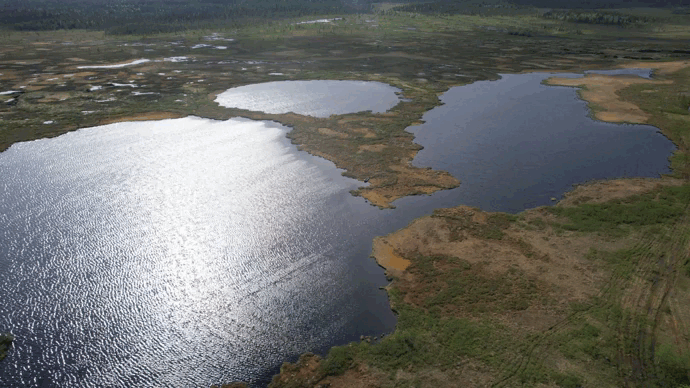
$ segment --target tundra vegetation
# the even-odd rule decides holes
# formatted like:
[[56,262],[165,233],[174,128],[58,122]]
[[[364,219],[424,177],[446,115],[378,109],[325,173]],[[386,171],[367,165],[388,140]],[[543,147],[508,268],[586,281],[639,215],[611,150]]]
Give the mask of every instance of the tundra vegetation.
[[[590,101],[594,118],[620,102],[632,105],[641,112],[635,119],[656,126],[679,147],[670,161],[674,173],[659,179],[630,179],[591,183],[577,187],[554,207],[531,209],[517,215],[493,214],[466,207],[442,209],[374,242],[410,264],[404,268],[388,268],[390,301],[399,318],[394,334],[333,348],[326,356],[305,354],[294,364],[284,364],[272,387],[328,386],[506,386],[652,386],[675,387],[690,383],[690,215],[690,61],[690,22],[685,9],[543,10],[525,4],[436,2],[421,4],[340,4],[326,10],[327,2],[308,2],[282,13],[273,2],[227,5],[199,2],[200,12],[188,12],[189,2],[175,2],[179,12],[156,8],[149,3],[118,2],[108,19],[85,6],[66,7],[50,1],[39,7],[30,0],[25,8],[12,8],[15,18],[0,17],[0,94],[0,151],[17,142],[56,136],[80,128],[127,120],[149,120],[194,115],[223,120],[235,116],[277,121],[293,128],[288,136],[300,148],[334,162],[345,174],[370,184],[354,192],[380,207],[390,207],[395,199],[454,187],[461,183],[445,172],[413,167],[409,163],[420,148],[405,128],[418,122],[449,87],[525,71],[575,72],[624,66],[657,68],[653,82],[632,82],[629,77],[602,77],[617,86],[605,93],[608,103]],[[387,113],[364,112],[320,118],[223,108],[213,101],[217,94],[231,87],[268,81],[318,79],[367,80],[385,82],[401,89],[402,102]],[[150,24],[125,17],[130,13],[152,19]],[[582,98],[597,85],[582,83]]]

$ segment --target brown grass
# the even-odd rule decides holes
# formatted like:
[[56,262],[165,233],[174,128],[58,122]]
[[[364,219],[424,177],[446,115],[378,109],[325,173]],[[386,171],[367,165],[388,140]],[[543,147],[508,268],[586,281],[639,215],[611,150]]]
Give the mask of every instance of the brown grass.
[[617,123],[636,123],[641,124],[645,123],[649,120],[650,115],[642,110],[635,104],[621,100],[617,92],[624,88],[638,84],[669,84],[671,81],[659,81],[649,80],[633,76],[611,76],[592,74],[588,74],[583,78],[575,79],[554,77],[547,80],[546,83],[550,85],[577,87],[582,88],[580,92],[581,97],[588,102],[593,105],[594,115],[597,119],[608,122]]
[[135,115],[127,116],[112,117],[101,121],[101,125],[121,122],[140,121],[147,121],[156,120],[171,119],[180,118],[184,116],[176,113],[168,112],[149,112]]

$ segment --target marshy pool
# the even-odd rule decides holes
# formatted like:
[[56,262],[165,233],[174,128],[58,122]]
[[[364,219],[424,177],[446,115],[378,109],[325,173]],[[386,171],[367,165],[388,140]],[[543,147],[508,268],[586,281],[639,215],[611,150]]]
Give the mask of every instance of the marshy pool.
[[574,89],[540,85],[546,74],[525,74],[453,88],[441,97],[445,104],[426,113],[424,126],[410,128],[424,147],[414,163],[450,171],[463,182],[459,188],[395,201],[396,209],[380,211],[348,193],[362,183],[343,177],[331,163],[297,150],[285,137],[287,128],[271,123],[239,119],[216,121],[192,117],[151,122],[130,122],[85,129],[54,138],[16,144],[0,155],[0,274],[0,329],[12,331],[17,337],[12,351],[0,367],[1,382],[7,386],[82,387],[119,386],[156,387],[185,387],[240,380],[263,386],[283,362],[307,351],[324,352],[331,346],[391,331],[396,323],[381,286],[386,283],[382,270],[369,257],[373,237],[391,232],[439,207],[463,204],[513,212],[549,203],[577,182],[624,176],[656,176],[667,171],[672,144],[653,127],[606,124],[588,119],[586,104],[577,99]]

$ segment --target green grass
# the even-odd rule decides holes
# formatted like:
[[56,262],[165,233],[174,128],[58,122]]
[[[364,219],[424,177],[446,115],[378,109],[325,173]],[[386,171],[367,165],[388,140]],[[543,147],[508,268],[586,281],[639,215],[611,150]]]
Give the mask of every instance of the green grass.
[[558,216],[567,218],[568,222],[557,225],[567,230],[583,232],[601,232],[608,235],[617,236],[627,235],[633,227],[637,227],[664,224],[670,224],[677,221],[684,213],[690,201],[690,184],[678,187],[665,187],[646,194],[599,204],[583,204],[572,207],[550,207],[549,211]]
[[362,344],[357,347],[359,358],[387,372],[393,372],[400,368],[420,369],[430,367],[442,369],[451,368],[466,357],[476,358],[490,365],[497,365],[501,357],[508,357],[504,350],[515,345],[505,328],[498,324],[475,322],[465,319],[443,317],[414,308],[404,307],[399,312],[398,329],[391,335],[386,337],[375,345]]
[[463,239],[464,233],[468,233],[473,236],[480,238],[488,239],[501,240],[506,234],[502,231],[508,228],[511,224],[518,221],[518,216],[505,213],[492,213],[488,215],[486,223],[474,222],[471,214],[458,214],[452,211],[448,211],[445,209],[436,209],[432,216],[437,217],[444,218],[448,221],[452,240],[458,240]]
[[627,248],[610,252],[592,249],[588,252],[587,257],[594,260],[603,260],[611,270],[617,275],[627,279],[631,277],[635,270],[640,258],[653,254],[653,253],[649,247],[635,247],[631,248]]
[[551,375],[554,381],[559,387],[566,388],[579,388],[583,386],[582,381],[580,377],[574,374],[570,373],[563,373],[555,372]]
[[335,347],[331,348],[327,356],[321,366],[325,375],[330,376],[335,376],[343,374],[352,365],[354,349],[348,346],[343,346],[339,347]]
[[655,362],[662,379],[670,385],[667,386],[678,386],[690,384],[690,353],[682,350],[676,346],[668,344],[663,344],[656,352],[656,357]]

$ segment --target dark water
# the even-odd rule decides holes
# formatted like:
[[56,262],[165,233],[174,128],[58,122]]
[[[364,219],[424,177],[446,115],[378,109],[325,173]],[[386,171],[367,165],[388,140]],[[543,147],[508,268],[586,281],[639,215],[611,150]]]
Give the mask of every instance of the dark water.
[[370,110],[375,113],[384,112],[395,106],[400,100],[396,94],[400,90],[387,84],[377,82],[357,81],[320,80],[318,81],[278,81],[247,85],[230,89],[218,95],[216,101],[222,106],[276,114],[291,112],[318,117],[327,117],[333,114],[344,114]]
[[547,204],[575,184],[593,179],[634,175],[656,176],[665,171],[672,144],[651,127],[601,124],[587,118],[586,104],[576,99],[574,89],[539,85],[545,74],[511,76],[452,89],[442,97],[446,104],[427,113],[425,125],[413,129],[424,148],[415,163],[449,170],[464,182],[458,189],[395,201],[398,209],[381,211],[348,194],[359,183],[341,176],[331,163],[298,151],[285,138],[285,127],[247,120],[212,121],[193,117],[155,122],[121,123],[73,132],[56,138],[16,144],[0,155],[0,329],[16,334],[15,348],[0,366],[0,387],[44,386],[49,387],[205,387],[213,383],[242,379],[263,386],[282,363],[306,351],[325,352],[330,346],[393,330],[395,321],[381,286],[386,285],[382,270],[369,257],[373,237],[394,231],[437,207],[470,204],[490,210],[518,211],[530,206]]
[[463,182],[459,188],[439,194],[446,206],[461,203],[495,211],[517,212],[527,208],[549,204],[552,197],[559,198],[574,185],[592,180],[619,177],[656,177],[664,173],[669,173],[668,158],[676,147],[655,128],[650,126],[609,124],[589,119],[586,103],[578,99],[573,88],[547,86],[541,84],[548,74],[524,74],[520,75],[503,75],[499,81],[483,81],[450,90],[440,98],[445,103],[424,115],[425,124],[407,129],[416,135],[415,141],[425,147],[414,160],[415,165],[432,167],[450,172]]

